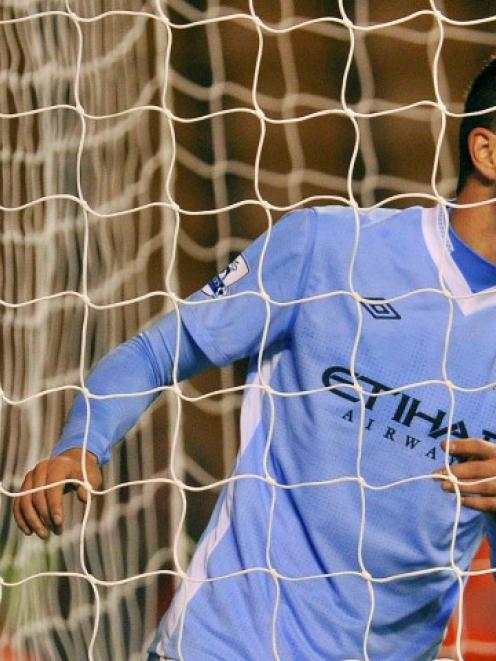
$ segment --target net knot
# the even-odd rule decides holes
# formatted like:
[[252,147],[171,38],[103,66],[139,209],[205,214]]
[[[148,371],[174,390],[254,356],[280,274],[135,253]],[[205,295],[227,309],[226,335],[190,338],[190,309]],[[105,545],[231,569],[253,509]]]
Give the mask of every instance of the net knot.
[[91,392],[87,386],[86,385],[82,385],[84,386],[81,386],[80,391],[83,396],[88,399],[91,397]]
[[88,213],[94,213],[93,209],[91,207],[88,203],[85,198],[78,198],[78,201],[83,211],[87,212]]
[[351,120],[354,120],[356,116],[355,112],[351,107],[347,106],[343,106],[342,109],[343,114]]
[[88,481],[82,481],[82,485],[84,488],[88,493],[88,497],[92,497],[90,496],[95,493],[95,490],[93,488],[92,484]]
[[163,10],[161,1],[160,0],[156,0],[155,4],[158,15],[161,21],[167,24],[168,26],[170,23],[170,21],[168,17]]
[[266,120],[266,115],[262,109],[258,106],[255,109],[255,114],[258,119],[262,122],[265,122]]
[[175,382],[172,383],[170,387],[171,392],[172,392],[179,397],[183,396],[182,395],[182,392],[180,387],[176,380]]
[[436,105],[439,110],[440,110],[442,114],[446,115],[448,111],[447,107],[443,100],[440,100],[440,99],[436,101]]
[[261,288],[259,294],[260,298],[264,301],[270,303],[272,299],[271,298],[270,296],[264,288]]
[[273,487],[277,486],[277,482],[273,476],[269,473],[267,472],[265,476],[265,481],[268,485]]
[[365,569],[363,570],[361,576],[362,574],[363,579],[369,582],[370,582],[374,579],[373,578],[372,574]]
[[255,13],[251,13],[249,17],[252,21],[254,24],[256,28],[262,29],[266,28],[266,26],[264,22],[260,17],[259,15]]
[[259,204],[264,210],[269,211],[273,208],[272,207],[271,203],[266,200],[262,198],[259,199]]
[[433,17],[438,21],[442,23],[444,21],[445,17],[441,10],[439,10],[437,6],[433,3],[431,3],[431,12]]

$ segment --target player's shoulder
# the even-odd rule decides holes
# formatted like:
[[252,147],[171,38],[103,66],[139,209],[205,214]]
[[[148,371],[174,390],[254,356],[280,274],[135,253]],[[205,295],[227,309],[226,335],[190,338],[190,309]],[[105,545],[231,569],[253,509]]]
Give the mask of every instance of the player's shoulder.
[[355,240],[358,233],[365,233],[368,239],[372,239],[372,234],[382,241],[397,240],[398,236],[406,238],[407,235],[421,231],[421,224],[423,207],[417,206],[401,209],[378,207],[371,209],[357,209],[347,206],[332,205],[309,208],[309,221],[313,226],[313,231],[319,235],[319,240],[326,243]]
[[420,229],[424,208],[420,206],[414,206],[403,209],[385,208],[375,208],[361,213],[361,224],[363,229],[368,231],[373,230],[379,233],[389,231],[404,231],[411,227],[415,229]]
[[368,242],[376,239],[384,244],[414,239],[412,235],[420,231],[423,208],[419,206],[400,209],[378,207],[371,209],[360,209],[342,205],[329,205],[300,208],[292,211],[279,221],[279,239],[286,240],[289,236],[292,240],[306,236],[310,239],[306,243],[311,252],[311,245],[319,252],[339,250],[343,254],[352,251],[358,235],[367,235]]
[[356,209],[350,206],[332,205],[327,206],[315,207],[308,210],[313,216],[314,222],[333,231],[339,226],[345,229],[367,229],[374,228],[381,229],[387,220],[391,224],[408,223],[412,222],[417,224],[424,208],[420,206],[415,206],[403,209],[377,207],[370,209]]
[[[417,232],[421,231],[422,207],[411,207],[405,210],[385,208],[359,209],[348,206],[331,205],[300,209],[289,214],[283,222],[287,230],[278,237],[284,239],[285,255],[288,251],[297,251],[306,265],[306,295],[317,293],[331,289],[346,289],[349,285],[349,276],[350,264],[364,265],[365,270],[369,271],[370,265],[378,262],[389,265],[395,255],[401,253],[414,254],[410,247],[419,244]],[[406,245],[408,250],[400,249]]]
[[280,227],[284,226],[289,230],[295,231],[296,229],[313,234],[318,233],[331,235],[338,231],[346,232],[354,227],[356,220],[356,215],[353,209],[349,207],[337,205],[332,205],[328,206],[319,206],[300,208],[293,210],[288,213],[277,223]]

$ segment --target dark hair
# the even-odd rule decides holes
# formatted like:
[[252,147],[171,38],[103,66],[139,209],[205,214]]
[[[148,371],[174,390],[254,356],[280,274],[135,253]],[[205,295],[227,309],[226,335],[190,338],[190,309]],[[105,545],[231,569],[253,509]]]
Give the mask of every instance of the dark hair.
[[[464,109],[464,113],[480,111],[496,106],[496,56],[489,63],[485,65],[473,81],[466,99]],[[473,172],[474,168],[468,146],[468,138],[471,131],[478,126],[493,130],[496,126],[496,111],[467,117],[462,120],[459,133],[459,177],[456,193],[460,193],[464,187],[468,176]]]

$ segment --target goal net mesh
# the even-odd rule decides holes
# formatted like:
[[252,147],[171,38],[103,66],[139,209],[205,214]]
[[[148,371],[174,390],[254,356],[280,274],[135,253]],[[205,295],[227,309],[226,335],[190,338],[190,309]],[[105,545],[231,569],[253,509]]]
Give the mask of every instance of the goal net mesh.
[[[1,554],[0,656],[15,659],[141,659],[204,527],[237,453],[239,412],[246,365],[210,371],[181,385],[181,394],[167,388],[104,466],[104,492],[92,495],[87,506],[67,496],[65,534],[46,543],[33,536],[25,539],[13,523],[12,505],[27,470],[51,453],[70,405],[92,366],[109,350],[199,288],[286,211],[307,205],[337,203],[355,206],[433,204],[453,194],[457,172],[456,134],[467,83],[496,47],[495,21],[489,3],[406,0],[395,2],[292,0],[270,3],[241,0],[4,0],[0,13],[0,97],[1,171],[0,300],[1,320],[0,372]],[[468,659],[473,652],[495,658],[496,641],[484,627],[488,601],[464,597],[445,654]],[[488,554],[479,557],[473,571],[485,572]],[[486,586],[468,584],[467,595]]]

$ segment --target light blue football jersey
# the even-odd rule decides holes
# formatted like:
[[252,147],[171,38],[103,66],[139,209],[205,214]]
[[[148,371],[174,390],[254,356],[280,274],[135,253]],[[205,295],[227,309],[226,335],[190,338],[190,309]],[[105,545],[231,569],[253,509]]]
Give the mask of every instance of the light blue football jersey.
[[[485,532],[485,516],[462,507],[458,528],[454,530],[456,497],[445,493],[429,475],[446,460],[438,443],[447,437],[450,420],[452,438],[496,438],[496,390],[467,391],[496,381],[496,348],[491,330],[495,324],[496,293],[489,289],[474,295],[454,259],[450,239],[444,251],[445,217],[441,209],[378,210],[356,216],[350,208],[326,207],[293,212],[274,226],[265,254],[259,287],[259,265],[266,239],[261,237],[180,310],[191,336],[214,364],[225,365],[246,355],[252,356],[241,416],[241,448],[231,482],[224,488],[187,572],[190,579],[180,586],[149,650],[169,658],[191,661],[264,661],[278,656],[283,661],[363,659],[383,660],[434,659],[459,593],[459,583],[449,550],[455,534],[454,563],[465,571]],[[362,304],[351,295],[351,287],[370,302]],[[443,261],[445,293],[438,275]],[[353,371],[362,393],[353,388]],[[448,327],[449,331],[445,367],[443,361]]]

